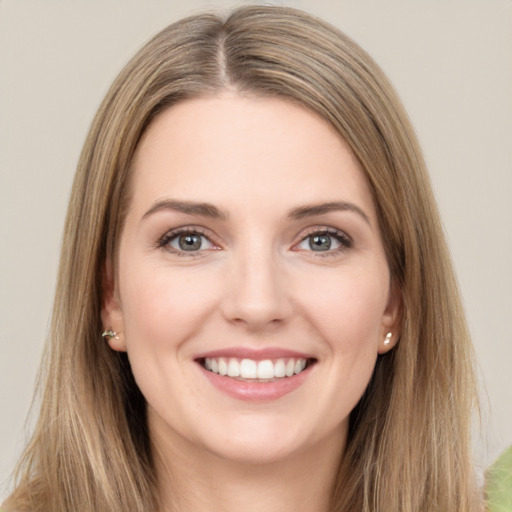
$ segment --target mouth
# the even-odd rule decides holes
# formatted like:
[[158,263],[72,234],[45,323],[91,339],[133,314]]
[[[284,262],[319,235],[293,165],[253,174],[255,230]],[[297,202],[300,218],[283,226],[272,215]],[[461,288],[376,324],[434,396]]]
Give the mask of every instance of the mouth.
[[224,357],[204,357],[196,361],[206,370],[214,374],[240,381],[259,383],[274,382],[290,378],[300,374],[316,363],[316,359],[311,358],[291,357],[283,358],[258,360],[246,358]]

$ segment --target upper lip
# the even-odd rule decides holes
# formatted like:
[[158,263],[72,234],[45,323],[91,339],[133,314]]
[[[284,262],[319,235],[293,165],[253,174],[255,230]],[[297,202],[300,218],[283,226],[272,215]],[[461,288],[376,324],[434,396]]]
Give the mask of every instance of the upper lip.
[[261,360],[287,358],[306,359],[314,359],[313,355],[287,349],[275,347],[262,348],[232,347],[208,351],[197,355],[194,359],[198,360],[206,358],[218,358],[222,357],[226,358],[249,359],[259,361]]

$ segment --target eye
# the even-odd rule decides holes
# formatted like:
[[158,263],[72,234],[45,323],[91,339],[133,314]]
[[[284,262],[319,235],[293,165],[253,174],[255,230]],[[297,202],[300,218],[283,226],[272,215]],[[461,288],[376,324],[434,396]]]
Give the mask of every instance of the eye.
[[301,242],[295,247],[299,250],[318,252],[335,252],[344,250],[350,248],[352,245],[352,241],[347,235],[340,231],[332,229],[324,229],[320,230],[317,230],[309,234],[301,240]]
[[333,239],[330,235],[324,234],[319,235],[310,235],[307,239],[309,248],[314,251],[325,251],[330,250],[333,244]]
[[177,253],[182,253],[186,252],[191,253],[207,250],[215,249],[218,247],[213,244],[209,238],[205,235],[196,230],[190,229],[183,229],[181,230],[175,230],[167,233],[162,237],[158,243],[158,247],[163,247]]

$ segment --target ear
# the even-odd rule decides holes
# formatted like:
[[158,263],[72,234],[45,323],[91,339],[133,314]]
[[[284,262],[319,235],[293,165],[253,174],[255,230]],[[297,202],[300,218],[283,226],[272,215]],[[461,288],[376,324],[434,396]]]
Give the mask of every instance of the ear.
[[388,301],[383,316],[383,322],[381,336],[379,342],[378,353],[383,354],[392,349],[397,343],[401,333],[402,303],[402,294],[400,288],[394,282],[390,286]]
[[116,351],[126,351],[126,346],[124,332],[124,322],[122,310],[115,283],[115,273],[109,259],[103,266],[102,273],[102,298],[101,317],[104,330],[113,330],[117,335],[105,338],[111,348]]

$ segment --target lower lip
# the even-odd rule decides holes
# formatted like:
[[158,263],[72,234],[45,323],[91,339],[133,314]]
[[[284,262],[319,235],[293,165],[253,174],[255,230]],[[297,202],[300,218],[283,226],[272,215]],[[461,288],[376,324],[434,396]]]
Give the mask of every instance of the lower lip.
[[239,380],[238,379],[220,375],[207,370],[203,366],[199,365],[206,378],[218,389],[224,393],[236,399],[248,401],[274,401],[292,392],[301,386],[310,375],[312,367],[310,366],[298,374],[291,377],[281,378],[277,380],[268,382],[251,382]]

